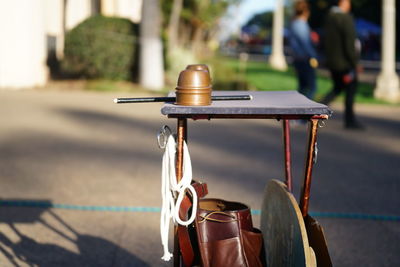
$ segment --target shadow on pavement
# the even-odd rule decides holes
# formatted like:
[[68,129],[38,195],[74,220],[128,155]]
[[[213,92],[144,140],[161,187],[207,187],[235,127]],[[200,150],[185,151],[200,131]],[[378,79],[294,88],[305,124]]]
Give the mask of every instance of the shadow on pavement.
[[[41,266],[45,267],[64,266],[102,266],[106,267],[113,266],[150,266],[134,255],[117,245],[105,239],[99,237],[78,233],[61,218],[50,209],[45,207],[46,202],[50,208],[51,202],[47,200],[3,200],[2,201],[18,203],[24,203],[31,202],[40,203],[43,207],[32,208],[22,207],[0,207],[0,223],[7,225],[11,231],[6,233],[0,232],[0,252],[7,258],[9,266],[20,266],[21,262],[25,263],[28,266]],[[22,224],[40,224],[77,248],[78,252],[71,251],[63,247],[56,244],[46,243],[42,243],[22,233],[18,226]],[[42,218],[43,213],[48,213],[56,223],[52,224]],[[55,226],[53,224],[61,225],[63,229]],[[15,237],[10,239],[9,235]],[[18,241],[14,241],[16,236]]]
[[[313,190],[314,199],[324,199],[336,189],[344,195],[341,207],[358,210],[369,208],[376,213],[383,201],[369,200],[370,192],[363,190],[359,192],[353,187],[348,185],[353,183],[374,188],[379,184],[376,177],[380,177],[381,198],[390,203],[383,212],[392,212],[399,200],[393,200],[393,189],[398,168],[398,154],[382,146],[378,139],[383,140],[389,136],[392,141],[399,136],[400,125],[399,121],[391,118],[378,118],[361,114],[360,120],[367,127],[366,131],[351,131],[343,129],[342,120],[343,113],[336,111],[320,131],[318,143],[321,150],[318,162],[314,169]],[[238,123],[220,124],[218,120],[193,122],[189,120],[188,138],[195,172],[199,170],[201,179],[217,178],[220,184],[238,186],[253,194],[261,194],[268,179],[283,179],[283,156],[281,123],[255,123],[233,120]],[[115,130],[121,138],[121,143],[128,143],[132,135],[143,133],[155,133],[157,122],[144,119],[122,117],[112,114],[75,109],[59,109],[58,112],[77,122],[83,127],[91,127],[97,131]],[[161,151],[147,149],[143,142],[144,138],[139,142],[132,142],[123,154],[117,148],[107,147],[90,155],[92,159],[100,156],[115,164],[127,163],[124,167],[133,162],[141,162],[135,166],[158,163],[161,156]],[[292,128],[292,151],[295,191],[299,192],[303,175],[303,166],[305,157],[306,127]],[[311,204],[318,210],[334,209],[338,203],[320,201]],[[168,120],[168,123],[174,131],[175,120]],[[245,184],[242,179],[251,177],[251,182]],[[359,199],[352,201],[355,205],[348,205],[349,199],[356,199],[357,195]],[[370,158],[374,159],[373,163],[366,164]],[[82,149],[83,145],[67,147],[78,147]],[[209,179],[209,187],[213,186]],[[94,148],[89,146],[88,151]],[[114,163],[113,158],[118,158]],[[239,166],[249,166],[244,168]]]
[[[23,131],[0,142],[0,166],[3,192],[20,196],[32,192],[42,195],[53,189],[56,195],[63,191],[55,186],[70,178],[69,189],[82,184],[81,178],[85,176],[85,187],[92,189],[92,200],[117,193],[125,201],[121,196],[127,196],[138,204],[141,196],[146,197],[146,205],[157,202],[155,191],[161,166],[162,151],[157,149],[155,139],[156,131],[163,125],[159,119],[134,116],[130,117],[101,111],[92,111],[81,108],[61,108],[50,110],[59,117],[73,123],[78,137],[38,128],[29,132]],[[389,117],[382,118],[361,114],[360,119],[368,129],[363,132],[345,131],[342,124],[342,113],[337,111],[320,132],[317,142],[320,152],[313,176],[311,211],[344,212],[356,212],[397,215],[400,201],[398,176],[400,172],[398,142],[400,122]],[[195,175],[208,183],[212,193],[217,192],[216,196],[234,200],[240,196],[247,203],[256,207],[268,178],[283,179],[283,156],[280,123],[242,121],[222,122],[216,121],[189,122],[189,143]],[[0,221],[9,231],[0,233],[0,253],[14,266],[23,261],[30,265],[49,266],[147,266],[138,257],[115,244],[102,238],[76,232],[47,208],[10,208],[0,207]],[[335,266],[383,266],[381,259],[393,263],[385,266],[399,266],[398,245],[399,223],[387,222],[334,219],[320,219],[326,231]],[[304,126],[292,129],[292,150],[295,192],[299,192],[303,175],[304,154],[306,137]],[[23,233],[23,224],[40,224],[77,249],[69,251],[69,246],[45,243]],[[52,225],[42,219],[43,212],[52,217]],[[130,242],[145,246],[145,240],[132,238]],[[114,184],[124,184],[123,188],[111,186],[110,177],[114,180]],[[168,120],[168,124],[175,130],[176,120]],[[77,203],[85,203],[89,198],[78,198]],[[144,181],[134,188],[128,186],[138,181]],[[138,188],[149,187],[143,194]],[[123,257],[126,264],[120,262]],[[17,243],[13,237],[18,236]],[[136,220],[132,225],[139,224]]]

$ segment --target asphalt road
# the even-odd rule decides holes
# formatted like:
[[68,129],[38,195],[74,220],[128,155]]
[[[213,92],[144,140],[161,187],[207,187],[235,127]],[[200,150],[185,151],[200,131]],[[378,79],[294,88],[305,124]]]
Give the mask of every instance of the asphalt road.
[[[112,99],[117,95],[76,91],[0,91],[0,201],[40,201],[49,205],[60,204],[95,206],[160,207],[160,179],[162,151],[156,145],[156,133],[164,123],[174,128],[176,122],[160,115],[161,104],[114,105]],[[39,208],[0,206],[0,266],[166,266],[160,259],[162,252],[159,234],[159,212],[90,211],[43,207]],[[400,107],[363,105],[356,108],[361,120],[367,127],[366,131],[347,131],[342,128],[341,114],[342,102],[334,105],[334,115],[319,132],[318,145],[319,149],[318,160],[314,170],[310,207],[311,212],[331,212],[345,214],[400,215]],[[270,179],[283,179],[283,159],[280,123],[275,121],[254,120],[189,121],[189,148],[191,152],[194,176],[208,183],[211,197],[218,197],[245,202],[255,209],[259,209],[266,181]],[[330,218],[317,218],[325,230],[334,266],[400,266],[400,221]],[[305,150],[306,128],[300,125],[292,129],[292,141],[295,196],[298,197]],[[255,225],[259,224],[259,216],[254,216]]]

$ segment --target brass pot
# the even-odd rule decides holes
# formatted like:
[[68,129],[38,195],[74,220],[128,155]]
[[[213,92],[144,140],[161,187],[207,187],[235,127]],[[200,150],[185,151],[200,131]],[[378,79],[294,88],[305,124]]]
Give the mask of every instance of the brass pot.
[[206,72],[210,73],[208,66],[205,64],[190,64],[192,65],[187,65],[186,69],[189,70],[197,70],[208,71]]
[[[203,106],[211,104],[211,93],[212,91],[211,80],[207,65],[198,64],[196,65],[190,65],[184,70],[180,73],[177,84],[176,91],[176,105],[193,106]],[[207,70],[204,69],[204,65],[205,66]]]

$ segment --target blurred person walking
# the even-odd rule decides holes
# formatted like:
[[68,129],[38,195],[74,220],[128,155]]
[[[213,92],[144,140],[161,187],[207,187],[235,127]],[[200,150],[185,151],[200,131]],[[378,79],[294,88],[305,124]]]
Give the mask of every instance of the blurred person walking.
[[348,129],[362,129],[364,128],[356,119],[354,112],[354,102],[357,89],[358,80],[357,76],[358,64],[358,56],[356,50],[356,33],[353,18],[350,13],[351,7],[351,0],[337,0],[335,4],[331,9],[327,17],[325,24],[325,40],[324,44],[325,48],[327,66],[330,70],[333,83],[333,89],[323,98],[322,103],[329,104],[338,95],[345,90],[345,105],[344,126]]
[[310,15],[309,4],[305,1],[301,0],[294,3],[294,18],[290,25],[290,32],[289,39],[291,50],[291,54],[293,58],[293,64],[296,71],[298,83],[298,91],[310,99],[313,99],[316,89],[316,77],[315,68],[318,66],[317,55],[313,42],[310,28],[307,21]]

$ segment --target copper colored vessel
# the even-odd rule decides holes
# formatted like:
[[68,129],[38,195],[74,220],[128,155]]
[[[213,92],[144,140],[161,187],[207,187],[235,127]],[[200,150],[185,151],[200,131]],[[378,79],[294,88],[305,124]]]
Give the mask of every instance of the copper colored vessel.
[[192,65],[187,65],[186,69],[189,70],[201,70],[209,72],[209,69],[207,65],[205,64],[190,64]]
[[210,74],[207,65],[201,64],[196,64],[194,65],[188,65],[186,69],[181,72],[178,79],[176,90],[176,103],[174,103],[178,105],[191,106],[203,106],[211,104],[211,96],[212,88]]

